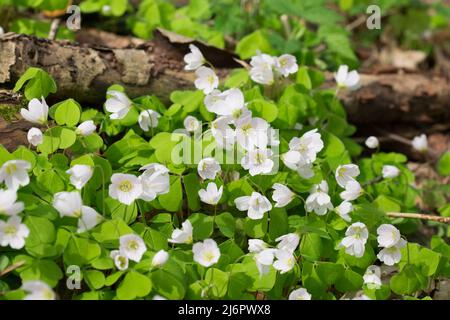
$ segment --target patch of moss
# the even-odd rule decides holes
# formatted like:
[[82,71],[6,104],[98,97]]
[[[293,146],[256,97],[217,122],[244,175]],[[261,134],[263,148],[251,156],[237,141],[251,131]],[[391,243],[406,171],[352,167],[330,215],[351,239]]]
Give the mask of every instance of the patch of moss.
[[4,119],[5,121],[10,122],[14,119],[15,119],[17,114],[19,111],[21,107],[22,106],[11,104],[0,104],[0,117]]

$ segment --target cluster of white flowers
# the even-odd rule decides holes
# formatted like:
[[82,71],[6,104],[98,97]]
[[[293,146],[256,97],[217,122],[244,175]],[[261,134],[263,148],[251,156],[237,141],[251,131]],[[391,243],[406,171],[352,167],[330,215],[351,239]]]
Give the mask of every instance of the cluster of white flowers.
[[278,242],[276,249],[271,247],[261,239],[248,239],[248,249],[250,253],[252,253],[258,269],[261,276],[269,272],[271,266],[282,274],[290,271],[295,267],[296,259],[294,255],[294,252],[298,246],[300,239],[296,233],[290,233],[279,237],[274,241]]
[[270,56],[270,55],[258,52],[258,54],[251,59],[250,64],[251,65],[250,74],[251,79],[257,83],[265,85],[272,85],[280,76],[286,77],[297,72],[298,68],[296,57],[292,55],[288,54],[284,54],[278,57]]
[[[137,235],[133,234],[127,234],[120,237],[119,242],[119,249],[110,252],[110,257],[113,259],[117,269],[120,270],[124,270],[128,269],[129,264],[129,260],[136,262],[136,263],[141,261],[142,257],[147,250],[147,248],[143,239]],[[167,261],[168,257],[163,253],[157,253],[154,257],[152,262],[152,266],[156,267],[162,265]]]
[[109,193],[110,197],[117,200],[125,205],[129,205],[138,199],[141,199],[145,201],[152,201],[159,195],[168,193],[170,188],[170,183],[169,170],[163,165],[156,163],[151,163],[139,169],[144,172],[138,177],[131,174],[114,173],[111,178],[111,183],[109,187]]
[[0,184],[3,183],[6,187],[6,189],[0,189],[0,215],[4,215],[8,216],[6,221],[0,219],[0,246],[4,247],[8,246],[14,249],[22,249],[25,245],[25,240],[28,236],[30,231],[26,225],[22,223],[22,219],[19,215],[24,209],[24,203],[16,200],[18,199],[17,190],[21,187],[28,185],[30,181],[29,179],[28,172],[31,168],[31,164],[29,162],[22,160],[8,160],[0,168]]
[[386,265],[391,266],[397,263],[401,260],[401,253],[400,249],[404,247],[407,243],[402,237],[398,229],[392,225],[388,224],[383,224],[378,227],[377,232],[378,235],[377,239],[379,246],[383,248],[377,255],[378,259],[386,264]]

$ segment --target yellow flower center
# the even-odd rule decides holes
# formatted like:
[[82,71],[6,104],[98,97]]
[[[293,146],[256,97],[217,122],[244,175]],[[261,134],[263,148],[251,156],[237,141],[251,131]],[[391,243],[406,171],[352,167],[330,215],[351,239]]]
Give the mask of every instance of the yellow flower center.
[[7,225],[4,230],[5,234],[9,235],[13,235],[16,234],[17,230],[15,226],[13,225]]
[[127,246],[128,246],[129,249],[133,250],[137,250],[139,248],[139,244],[136,241],[132,240],[130,241],[129,241]]
[[127,180],[125,180],[121,182],[120,181],[119,188],[122,192],[128,192],[132,190],[133,186],[131,182]]
[[9,164],[5,169],[7,174],[10,175],[12,175],[16,170],[17,172],[17,166],[14,164]]
[[206,253],[205,251],[204,257],[206,261],[210,262],[214,260],[215,256],[213,252],[211,251],[207,251]]

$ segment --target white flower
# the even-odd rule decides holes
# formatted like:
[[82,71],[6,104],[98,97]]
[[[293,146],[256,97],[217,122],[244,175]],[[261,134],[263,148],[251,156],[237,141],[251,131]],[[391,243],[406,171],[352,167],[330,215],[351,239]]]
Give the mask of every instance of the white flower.
[[188,132],[193,132],[197,131],[200,127],[201,124],[199,120],[193,116],[188,116],[184,119],[183,123],[185,128]]
[[385,264],[389,266],[392,266],[401,261],[401,253],[400,249],[406,245],[407,243],[404,239],[400,238],[400,240],[394,246],[385,248],[383,249],[378,253],[377,258]]
[[23,118],[28,121],[37,124],[44,124],[47,122],[48,116],[48,112],[49,108],[44,98],[42,97],[41,101],[35,98],[30,101],[28,105],[28,109],[22,108],[20,112]]
[[231,128],[230,124],[232,123],[231,117],[227,116],[221,116],[214,120],[211,124],[211,133],[215,140],[217,147],[224,148],[228,150],[232,149],[235,143],[235,130]]
[[275,252],[275,256],[277,260],[273,263],[273,267],[277,270],[279,270],[281,274],[288,272],[294,268],[295,264],[295,258],[292,252],[284,250],[276,250]]
[[118,270],[123,271],[127,269],[128,269],[129,263],[129,259],[123,254],[118,250],[113,250],[112,252],[111,250],[110,257],[114,260],[115,266],[116,266]]
[[76,133],[82,136],[88,136],[92,134],[97,130],[96,125],[95,125],[93,120],[88,120],[83,122],[79,125],[78,126],[76,130]]
[[219,84],[219,80],[213,69],[207,67],[201,66],[195,72],[197,77],[195,81],[194,82],[195,87],[200,90],[201,90],[206,94],[208,94],[218,87]]
[[209,182],[206,188],[207,189],[200,189],[198,192],[199,197],[202,202],[212,205],[216,205],[220,200],[222,196],[223,190],[223,186],[222,186],[218,189],[216,184],[213,182]]
[[248,251],[252,253],[256,253],[260,252],[265,249],[267,249],[269,245],[262,240],[258,239],[248,239]]
[[0,36],[3,36],[4,34],[4,30],[0,25]]
[[391,247],[397,244],[401,237],[401,235],[399,231],[395,226],[388,224],[381,224],[377,229],[377,236],[378,234],[377,240],[380,247]]
[[147,250],[146,246],[142,238],[137,235],[133,234],[128,234],[120,237],[119,241],[120,243],[119,251],[130,260],[137,262],[139,262],[144,254]]
[[380,288],[382,284],[381,279],[381,271],[380,267],[375,265],[370,265],[367,269],[363,277],[364,281],[364,284],[367,284],[369,289],[378,289]]
[[342,240],[339,245],[340,248],[345,246],[345,252],[350,255],[360,258],[364,255],[365,247],[369,234],[368,230],[365,224],[360,222],[356,222],[349,226],[346,231],[345,236]]
[[382,168],[382,177],[386,179],[389,178],[395,178],[400,174],[400,170],[395,166],[389,165],[384,165]]
[[241,159],[241,164],[244,169],[249,170],[250,175],[253,176],[261,174],[267,174],[271,172],[273,168],[274,164],[273,160],[270,159],[273,153],[270,149],[253,149],[248,151],[246,155]]
[[259,273],[261,276],[266,274],[270,271],[270,267],[273,263],[275,256],[276,249],[272,249],[270,247],[269,249],[265,249],[261,251],[256,253],[254,257]]
[[101,9],[102,13],[105,14],[109,14],[111,11],[111,6],[107,5],[103,5]]
[[29,143],[35,147],[36,147],[42,143],[43,141],[43,134],[41,130],[37,128],[34,127],[30,129],[27,134],[27,139]]
[[332,205],[330,196],[328,194],[328,185],[326,181],[322,180],[320,184],[313,186],[310,193],[305,202],[306,206],[306,210],[309,212],[314,212],[318,215],[325,215],[328,210],[333,210],[333,205]]
[[293,253],[296,249],[299,243],[300,239],[298,234],[294,233],[290,233],[279,237],[274,240],[278,242],[279,242],[277,246],[278,249],[286,251]]
[[132,104],[131,100],[123,93],[115,90],[111,90],[107,92],[107,96],[111,96],[105,101],[105,107],[108,112],[112,113],[109,118],[115,120],[119,119],[123,119],[127,115],[131,108]]
[[39,280],[36,280],[32,281],[27,281],[22,284],[21,289],[22,289],[28,293],[24,298],[24,300],[55,300],[56,296],[54,292],[51,287],[44,282]]
[[284,207],[287,205],[294,199],[295,195],[289,188],[284,185],[279,183],[275,183],[272,187],[274,190],[272,197],[273,201],[275,201],[276,202],[275,207]]
[[81,190],[91,178],[93,174],[94,171],[92,166],[88,165],[87,165],[78,164],[73,166],[73,167],[66,171],[66,173],[70,175],[70,181],[71,183],[76,189]]
[[348,71],[349,69],[347,65],[341,65],[338,70],[338,71],[334,76],[339,88],[347,88],[351,90],[355,90],[359,87],[360,77],[357,71],[354,70],[350,72]]
[[335,175],[336,180],[339,186],[343,188],[345,188],[348,182],[356,180],[354,178],[358,176],[360,173],[359,167],[357,165],[353,164],[348,164],[346,165],[341,165],[337,167]]
[[237,143],[245,149],[248,150],[254,149],[255,147],[265,149],[268,143],[268,133],[269,125],[264,119],[260,118],[252,118],[251,112],[242,116],[236,120],[236,139]]
[[286,77],[297,72],[298,71],[298,67],[296,59],[296,57],[292,55],[288,54],[284,54],[275,59],[275,67],[276,71],[283,75],[285,77]]
[[159,250],[154,256],[152,260],[152,267],[160,267],[164,265],[168,260],[169,259],[169,255],[167,251],[163,250]]
[[412,142],[411,142],[414,149],[418,151],[423,153],[427,151],[428,149],[428,145],[427,136],[424,134],[419,135],[421,136],[417,136],[413,138]]
[[17,193],[15,190],[7,189],[6,190],[0,189],[0,214],[4,214],[10,216],[15,215],[23,211],[24,207],[24,206],[23,202],[16,202],[17,200]]
[[217,173],[221,171],[221,167],[217,160],[214,160],[216,159],[209,157],[211,158],[205,158],[199,161],[197,169],[198,173],[203,180],[208,179],[212,180],[216,178]]
[[26,225],[21,223],[21,218],[16,215],[9,217],[7,221],[0,220],[0,246],[4,247],[9,246],[14,249],[19,249],[23,248],[25,244],[25,240],[28,236],[30,231]]
[[258,53],[260,54],[252,57],[250,64],[251,65],[250,74],[251,79],[257,83],[263,84],[265,85],[269,85],[273,84],[274,80],[273,68],[275,64],[275,58],[267,54]]
[[168,300],[162,296],[158,295],[155,295],[153,298],[153,300]]
[[373,300],[366,295],[363,294],[359,296],[355,296],[352,300]]
[[138,118],[138,123],[142,130],[146,132],[150,130],[150,128],[156,128],[158,125],[160,114],[152,109],[148,109],[141,112]]
[[186,63],[185,70],[195,70],[197,69],[205,63],[205,60],[201,52],[195,45],[191,44],[189,46],[190,52],[184,56],[184,62]]
[[182,224],[182,228],[173,230],[171,237],[172,238],[167,241],[171,243],[182,244],[191,244],[193,240],[193,228],[191,223],[189,220],[185,220]]
[[295,137],[289,142],[289,147],[290,151],[294,151],[290,156],[291,162],[296,163],[302,163],[302,164],[315,162],[317,155],[318,151],[319,152],[323,149],[324,145],[320,133],[317,133],[317,129],[313,129],[305,133],[301,138]]
[[352,201],[356,199],[361,195],[363,191],[360,184],[355,180],[351,181],[350,181],[345,185],[345,189],[344,191],[340,193],[340,196],[343,200],[348,201]]
[[202,242],[194,243],[192,250],[194,255],[194,261],[205,267],[209,267],[218,262],[221,254],[216,242],[211,239],[206,239]]
[[244,96],[241,90],[237,88],[233,88],[222,92],[215,90],[213,91],[205,97],[204,102],[207,110],[220,116],[230,116],[234,115],[235,118],[239,116],[244,105]]
[[247,214],[250,219],[254,220],[263,219],[264,213],[269,211],[272,209],[272,205],[266,197],[257,192],[252,192],[251,196],[245,196],[236,198],[234,201],[238,210],[243,211],[247,211]]
[[159,195],[168,193],[170,190],[170,181],[169,170],[164,166],[160,164],[156,163],[152,163],[141,168],[140,170],[145,170],[144,172],[138,179],[142,186],[142,192],[139,198],[148,201],[152,201]]
[[80,233],[90,230],[100,223],[103,219],[103,218],[97,211],[90,207],[86,206],[82,206],[81,213],[81,215],[78,220],[78,227],[77,232]]
[[110,184],[109,189],[109,196],[114,199],[126,205],[130,205],[143,194],[143,187],[140,181],[136,176],[129,174],[123,174],[117,173],[112,175],[111,180],[112,184]]
[[31,168],[31,164],[27,161],[23,160],[9,160],[2,165],[0,169],[0,183],[4,182],[8,189],[18,190],[20,186],[25,186],[29,184],[30,180],[28,174],[28,170],[32,169]]
[[53,207],[59,212],[61,217],[67,216],[70,217],[80,217],[82,214],[82,209],[83,205],[81,195],[77,190],[72,192],[60,192],[55,194],[53,200]]
[[289,300],[311,300],[311,296],[305,288],[299,288],[297,289],[292,291],[289,296],[288,299]]
[[379,147],[379,141],[375,136],[371,136],[367,138],[365,142],[366,146],[371,149],[375,149]]
[[353,209],[353,207],[351,203],[347,201],[343,201],[340,205],[335,208],[336,213],[344,220],[348,222],[352,221],[349,215],[349,214]]

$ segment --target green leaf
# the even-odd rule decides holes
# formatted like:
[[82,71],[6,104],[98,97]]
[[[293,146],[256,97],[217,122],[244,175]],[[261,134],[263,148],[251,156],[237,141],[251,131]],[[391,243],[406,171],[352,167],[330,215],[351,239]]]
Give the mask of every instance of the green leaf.
[[246,36],[240,40],[236,47],[236,51],[242,59],[247,59],[255,55],[258,50],[264,53],[272,54],[273,50],[271,45],[267,38],[266,33],[262,30],[257,30],[252,33]]
[[256,100],[254,100],[248,103],[248,109],[252,112],[254,117],[260,117],[264,119],[269,123],[273,121],[277,118],[278,114],[278,110],[277,106],[273,103],[260,99]]
[[27,83],[25,87],[25,96],[27,100],[31,100],[35,98],[47,97],[49,93],[55,93],[57,89],[56,83],[53,79],[48,73],[41,69],[33,67],[30,67],[19,79],[16,83],[14,90],[16,92],[18,91]]
[[443,176],[447,176],[450,175],[450,151],[448,151],[442,155],[437,164],[437,169],[439,174]]
[[162,207],[166,210],[171,212],[175,212],[180,210],[182,203],[183,198],[181,182],[181,178],[178,176],[170,176],[170,190],[168,193],[160,195],[158,199]]
[[75,100],[71,99],[66,100],[59,103],[54,106],[55,110],[55,115],[54,117],[58,125],[66,125],[72,127],[78,124],[80,120],[81,114],[81,106]]
[[30,264],[26,264],[21,270],[20,274],[20,278],[24,281],[39,280],[43,281],[52,287],[56,286],[59,280],[63,278],[63,274],[59,266],[55,262],[51,260],[41,259],[34,259]]
[[416,267],[412,265],[406,265],[400,272],[392,277],[390,281],[390,286],[393,292],[400,295],[408,294],[412,294],[419,290],[424,289],[428,283],[427,278],[417,271]]
[[72,236],[68,243],[63,255],[64,261],[67,265],[77,265],[82,266],[88,264],[100,256],[101,250],[100,246],[95,242],[89,239]]
[[244,228],[245,232],[249,237],[254,238],[262,238],[266,234],[268,226],[268,217],[267,212],[262,219],[257,220],[253,220],[247,217],[245,218],[244,223]]
[[84,278],[87,283],[92,290],[96,290],[102,288],[105,284],[105,277],[103,273],[99,271],[95,270],[88,270],[83,273]]
[[193,227],[193,236],[194,240],[202,240],[210,237],[213,231],[214,225],[214,221],[212,216],[208,216],[204,214],[200,213],[195,213],[191,215],[188,218],[191,223]]
[[30,232],[25,242],[25,248],[28,253],[36,257],[47,257],[52,256],[56,254],[56,249],[53,244],[55,240],[56,235],[54,226],[52,222],[45,218],[41,217],[32,216],[28,216],[24,222],[30,231]]
[[169,272],[164,269],[159,269],[151,273],[151,278],[153,285],[153,289],[160,295],[168,299],[175,300],[179,300],[184,298],[185,292],[185,288],[184,284],[180,280],[180,279],[170,272]]
[[355,272],[350,269],[346,269],[337,280],[335,285],[338,290],[342,292],[355,291],[360,290],[363,284],[363,277],[359,274]]
[[126,275],[122,281],[117,289],[117,298],[121,300],[130,300],[138,298],[147,296],[150,292],[152,288],[152,283],[150,279],[146,276],[139,273],[135,271],[129,271]]
[[227,273],[215,268],[211,268],[207,270],[205,277],[205,281],[209,284],[211,285],[211,287],[208,292],[212,297],[216,298],[220,298],[226,295],[228,285],[229,277],[228,273]]
[[223,235],[229,238],[234,238],[235,231],[236,227],[235,225],[236,225],[235,219],[232,214],[228,212],[224,212],[216,216],[215,222],[219,229]]
[[191,173],[184,176],[183,175],[183,180],[186,192],[188,204],[190,210],[195,211],[199,210],[201,206],[198,194],[198,192],[201,188],[201,186],[199,182],[199,179],[196,173]]

